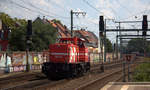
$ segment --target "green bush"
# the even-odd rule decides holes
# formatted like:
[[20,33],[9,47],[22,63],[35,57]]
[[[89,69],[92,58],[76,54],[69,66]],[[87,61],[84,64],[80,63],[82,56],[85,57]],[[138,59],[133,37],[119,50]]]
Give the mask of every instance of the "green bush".
[[146,82],[150,81],[150,63],[145,63],[141,64],[134,70],[133,79],[134,82]]

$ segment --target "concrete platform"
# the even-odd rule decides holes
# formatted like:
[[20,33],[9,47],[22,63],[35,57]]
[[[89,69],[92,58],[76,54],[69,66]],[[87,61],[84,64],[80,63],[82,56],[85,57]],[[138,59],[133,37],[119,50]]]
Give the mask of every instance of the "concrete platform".
[[106,85],[101,89],[99,90],[150,90],[150,82],[111,82]]

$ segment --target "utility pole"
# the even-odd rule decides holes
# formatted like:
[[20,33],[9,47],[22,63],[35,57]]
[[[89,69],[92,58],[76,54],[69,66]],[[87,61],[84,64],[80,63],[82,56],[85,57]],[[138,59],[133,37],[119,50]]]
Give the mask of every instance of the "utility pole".
[[[119,24],[117,34],[118,37],[118,32],[119,30],[119,35],[121,36],[121,31],[120,32],[121,27],[121,23],[123,22],[114,22]],[[120,59],[122,56],[122,41],[121,37],[120,38]],[[118,58],[118,38],[117,36],[116,38],[116,42],[117,46],[116,44],[117,48],[116,54],[117,56],[117,60]]]
[[73,15],[74,13],[77,17],[80,13],[81,14],[84,16],[86,15],[86,12],[74,12],[72,9],[70,13],[71,15],[71,37],[73,37]]
[[27,30],[26,43],[26,71],[29,72],[30,71],[29,58],[29,47],[32,43],[32,20],[28,20]]
[[106,20],[108,19],[105,19],[104,30],[104,62],[106,62]]
[[128,61],[128,83],[130,80],[130,61]]
[[73,37],[73,10],[71,10],[71,37]]
[[[120,60],[122,57],[122,41],[121,37],[120,38]],[[122,28],[121,27],[121,22],[119,22],[119,30]],[[121,36],[121,32],[120,30],[119,32],[120,37]]]
[[148,26],[147,15],[143,15],[142,27],[143,33],[142,31],[143,39],[144,42],[143,43],[144,45],[143,44],[144,52],[144,57],[146,54],[146,48],[145,50],[146,46],[146,39]]
[[116,42],[116,57],[118,61],[118,33],[117,31]]
[[114,60],[115,52],[116,44],[114,42],[113,47],[113,49],[112,60]]
[[107,20],[111,20],[114,21],[114,19],[105,19],[105,20],[104,24],[105,22],[104,27],[104,62],[106,62],[106,53],[107,55],[106,50],[106,30],[107,32],[106,28],[107,30],[106,26],[107,28],[106,22],[107,24]]
[[126,82],[126,78],[124,77],[126,77],[125,72],[125,68],[126,60],[124,60],[123,63],[123,82]]
[[104,33],[104,21],[103,16],[100,16],[99,19],[99,33],[100,43],[100,47],[101,51],[100,49],[101,53],[100,52],[101,56],[100,54],[102,62],[100,68],[103,73],[104,71],[104,66],[103,61],[104,63],[104,58],[103,53],[104,55],[103,49],[104,51],[103,47],[104,43],[104,36],[105,38]]

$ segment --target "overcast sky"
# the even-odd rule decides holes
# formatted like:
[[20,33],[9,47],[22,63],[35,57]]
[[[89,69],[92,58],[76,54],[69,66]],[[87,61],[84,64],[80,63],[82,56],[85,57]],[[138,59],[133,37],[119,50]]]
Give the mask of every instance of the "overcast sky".
[[[74,11],[81,11],[86,12],[86,16],[85,17],[81,15],[78,16],[74,15],[74,29],[79,29],[84,28],[95,33],[97,36],[98,34],[98,26],[99,16],[103,14],[106,19],[115,19],[115,21],[134,20],[142,20],[142,15],[145,14],[149,15],[150,13],[150,0],[0,0],[0,12],[4,12],[10,15],[10,16],[19,18],[30,19],[35,20],[38,16],[42,18],[45,16],[45,18],[49,19],[53,19],[55,18],[61,20],[63,24],[67,25],[69,29],[70,27],[70,13],[71,9]],[[117,24],[115,24],[112,22],[107,20],[107,28],[116,28]],[[129,27],[137,27],[138,24],[134,24],[136,25],[124,25],[123,28]],[[109,38],[115,40],[115,36],[110,33],[108,33]]]

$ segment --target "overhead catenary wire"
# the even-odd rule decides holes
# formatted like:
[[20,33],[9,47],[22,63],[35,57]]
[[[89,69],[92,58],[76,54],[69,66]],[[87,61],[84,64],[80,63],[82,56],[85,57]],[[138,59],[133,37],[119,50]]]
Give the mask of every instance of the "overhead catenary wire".
[[150,2],[148,2],[148,3],[145,7],[145,9],[144,14],[145,14],[149,6]]
[[65,12],[65,10],[69,12],[68,10],[61,6],[55,2],[51,1],[53,0],[48,0],[48,2],[51,2],[59,7],[59,8],[64,10]]
[[96,8],[91,4],[87,1],[85,0],[82,1],[84,2],[89,6],[99,13],[103,13],[101,14],[105,16],[109,19],[112,19],[106,15],[104,15],[106,14],[100,11],[100,10]]
[[116,0],[116,1],[122,8],[126,9],[126,12],[127,10],[130,15],[132,13],[128,8],[121,4],[119,0]]
[[49,11],[47,11],[36,6],[29,2],[23,0],[19,0],[25,3],[31,7],[36,8],[34,9],[39,10],[43,12],[49,14],[47,13],[55,15],[57,18],[57,16],[61,18],[71,19],[69,18],[71,17],[67,17],[59,15]]
[[[42,14],[40,15],[48,17],[52,19],[52,18],[55,19],[56,17],[52,15],[47,14],[43,12],[31,9],[25,6],[19,4],[11,0],[6,0],[9,2],[14,5],[23,9],[25,9],[33,13],[33,12],[38,14]],[[62,20],[63,21],[67,24],[70,25],[68,24],[69,20],[65,18],[61,18]],[[66,21],[64,21],[64,20],[65,20]]]
[[[150,9],[146,10],[144,10],[131,15],[125,18],[121,19],[122,20],[126,20],[130,18],[134,17],[138,15],[142,15],[143,12],[144,14],[144,12],[149,10],[150,12]],[[141,16],[141,18],[142,18],[142,17]]]
[[[31,9],[25,6],[19,4],[11,0],[8,0],[10,3],[22,8],[30,11],[35,13],[44,15],[45,16],[52,18],[56,18],[56,16],[50,15],[45,12],[43,12]],[[70,19],[68,18],[61,18],[64,19]]]

